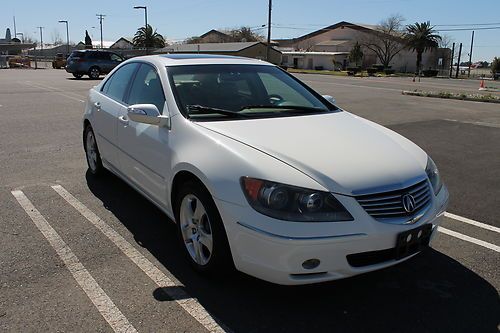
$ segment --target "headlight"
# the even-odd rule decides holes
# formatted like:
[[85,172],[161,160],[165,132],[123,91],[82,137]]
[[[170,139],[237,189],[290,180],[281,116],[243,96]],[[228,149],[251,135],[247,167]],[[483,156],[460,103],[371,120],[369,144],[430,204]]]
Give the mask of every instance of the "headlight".
[[332,222],[351,221],[353,218],[342,205],[331,193],[302,188],[254,178],[246,177],[241,177],[241,186],[250,205],[257,211],[270,217],[282,220],[302,222]]
[[433,160],[429,157],[428,158],[426,169],[426,173],[432,185],[434,192],[435,196],[441,189],[443,185],[438,169]]

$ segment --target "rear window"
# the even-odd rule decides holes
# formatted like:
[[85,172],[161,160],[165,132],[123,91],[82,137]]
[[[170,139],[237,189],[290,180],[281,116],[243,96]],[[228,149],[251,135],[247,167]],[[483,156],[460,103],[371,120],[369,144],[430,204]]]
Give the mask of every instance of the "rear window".
[[79,51],[73,51],[70,56],[70,57],[75,58],[83,58],[85,56],[85,52]]

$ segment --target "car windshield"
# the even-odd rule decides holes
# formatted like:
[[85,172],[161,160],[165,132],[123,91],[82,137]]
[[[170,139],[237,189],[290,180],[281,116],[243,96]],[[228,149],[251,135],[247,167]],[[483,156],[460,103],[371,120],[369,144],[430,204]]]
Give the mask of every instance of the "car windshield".
[[187,117],[196,120],[244,119],[270,117],[305,115],[309,114],[330,112],[339,110],[313,91],[305,86],[292,76],[277,67],[261,65],[187,65],[183,66],[170,66],[167,70],[174,94],[181,112]]

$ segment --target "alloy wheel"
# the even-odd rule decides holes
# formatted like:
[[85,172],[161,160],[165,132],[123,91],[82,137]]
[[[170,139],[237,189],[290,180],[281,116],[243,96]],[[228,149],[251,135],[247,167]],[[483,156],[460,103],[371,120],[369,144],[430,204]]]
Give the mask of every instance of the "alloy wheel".
[[201,201],[194,194],[188,194],[182,200],[180,208],[180,225],[183,241],[190,256],[198,265],[203,266],[208,264],[212,255],[213,249],[213,244],[212,227],[206,210]]

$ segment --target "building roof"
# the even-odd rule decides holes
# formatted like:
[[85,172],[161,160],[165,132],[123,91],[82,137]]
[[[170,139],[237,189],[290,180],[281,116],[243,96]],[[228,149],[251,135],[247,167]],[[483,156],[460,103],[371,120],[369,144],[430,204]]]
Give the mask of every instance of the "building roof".
[[350,53],[348,52],[334,52],[306,51],[285,51],[284,50],[283,55],[307,55],[322,56],[326,56],[345,55]]
[[279,43],[281,41],[286,41],[297,42],[313,37],[338,28],[342,28],[347,27],[356,30],[367,32],[376,32],[376,26],[361,24],[354,24],[346,21],[342,21],[326,27],[312,32],[296,38],[288,39],[279,39],[275,40]]
[[223,37],[231,37],[227,34],[214,29],[211,30],[199,36],[199,38],[203,38],[210,34],[214,34],[219,35]]
[[353,41],[351,40],[327,40],[329,41],[324,41],[317,44],[315,45],[324,46],[337,46],[342,45]]
[[266,45],[261,42],[232,42],[230,43],[211,43],[189,44],[180,44],[170,45],[166,47],[156,51],[156,53],[167,53],[169,52],[178,53],[213,52],[238,52],[256,45],[261,44]]

